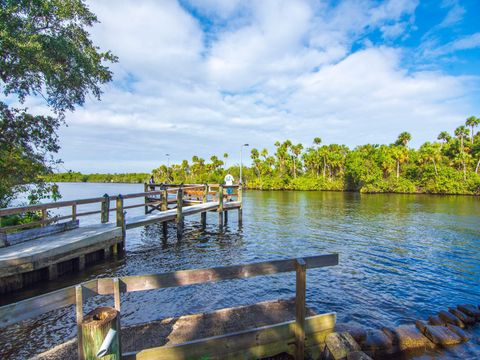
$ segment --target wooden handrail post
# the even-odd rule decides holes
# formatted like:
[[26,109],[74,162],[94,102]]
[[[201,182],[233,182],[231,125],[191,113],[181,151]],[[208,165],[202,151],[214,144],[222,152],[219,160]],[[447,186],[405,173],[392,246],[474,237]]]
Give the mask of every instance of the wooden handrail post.
[[296,349],[296,353],[295,360],[304,360],[305,344],[305,326],[306,304],[306,262],[302,259],[297,259],[295,264],[296,270],[296,295],[295,300],[296,316],[295,335]]
[[84,359],[83,352],[83,345],[81,328],[81,324],[83,320],[83,286],[78,284],[75,288],[76,308],[76,312],[77,334],[77,339],[78,355],[78,359],[82,360]]
[[[204,191],[202,195],[202,202],[205,203],[208,201],[208,194],[209,188],[208,184],[205,184],[204,187]],[[201,215],[201,224],[202,228],[205,228],[206,226],[206,222],[207,214],[206,212],[202,212]]]
[[[149,202],[148,197],[149,196],[145,196],[144,198],[145,206],[145,214],[149,213],[148,212],[148,208],[147,203]],[[148,184],[146,183],[144,183],[144,191],[145,193],[148,192]]]
[[162,186],[163,190],[161,198],[162,203],[161,204],[161,211],[165,211],[168,210],[168,190],[167,186]]
[[125,215],[124,206],[124,201],[123,197],[120,193],[117,197],[116,202],[116,225],[122,229],[122,251],[126,250],[125,249],[126,229]]
[[104,223],[108,223],[109,221],[110,202],[110,198],[108,194],[105,194],[103,195],[104,199],[101,205],[101,222]]
[[181,239],[183,231],[183,214],[182,210],[183,204],[183,189],[180,187],[177,191],[177,209],[176,213],[177,231],[177,239]]
[[[41,212],[41,220],[43,221],[47,220],[48,216],[48,213],[46,209],[42,209]],[[42,227],[46,226],[46,223],[42,223],[41,225]]]
[[219,203],[218,207],[219,221],[219,225],[222,229],[223,225],[223,211],[224,207],[223,198],[223,193],[224,191],[223,184],[220,184],[218,190],[218,199]]
[[117,278],[113,278],[113,287],[114,299],[115,309],[119,312],[120,312],[121,306],[120,286],[120,282],[119,278],[115,277]]
[[72,220],[75,221],[76,221],[77,217],[77,206],[75,202],[72,206]]
[[209,200],[207,200],[208,198],[208,194],[209,188],[208,184],[204,184],[204,191],[202,195],[202,202],[205,203]]

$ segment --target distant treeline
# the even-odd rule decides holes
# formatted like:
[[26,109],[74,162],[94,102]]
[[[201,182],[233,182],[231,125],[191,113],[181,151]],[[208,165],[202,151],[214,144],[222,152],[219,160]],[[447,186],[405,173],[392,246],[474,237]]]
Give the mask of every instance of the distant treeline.
[[146,173],[135,173],[113,174],[101,174],[97,173],[91,174],[83,174],[79,172],[74,172],[71,171],[63,173],[57,173],[49,175],[46,179],[46,181],[53,182],[91,182],[134,183],[142,183],[147,182],[151,175]]
[[[480,194],[480,133],[474,131],[480,122],[480,118],[469,117],[464,126],[459,126],[452,135],[444,131],[440,133],[435,141],[425,143],[418,149],[408,148],[412,136],[406,132],[401,133],[395,142],[389,145],[367,144],[351,149],[344,145],[335,144],[323,145],[319,137],[314,138],[311,145],[295,144],[288,140],[275,143],[275,152],[271,155],[266,148],[260,150],[252,148],[250,154],[253,166],[243,168],[244,185],[252,189],[275,190],[318,190],[357,191],[365,193],[390,192],[397,193],[472,194]],[[165,182],[184,183],[201,183],[222,182],[225,175],[230,172],[238,181],[239,175],[239,165],[226,167],[228,154],[224,153],[223,160],[216,156],[212,156],[209,161],[197,156],[193,156],[191,162],[184,160],[179,164],[174,164],[169,167],[163,165],[152,172],[157,183]],[[54,181],[88,181],[143,182],[148,180],[150,174],[98,174],[84,175],[77,173],[55,174]],[[69,174],[76,174],[73,180],[68,179]]]

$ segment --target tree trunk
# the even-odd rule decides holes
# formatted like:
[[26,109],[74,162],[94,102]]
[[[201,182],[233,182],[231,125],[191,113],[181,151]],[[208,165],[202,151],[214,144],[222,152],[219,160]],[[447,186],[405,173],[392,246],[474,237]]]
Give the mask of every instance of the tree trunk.
[[438,176],[438,173],[436,164],[435,160],[432,160],[434,167],[436,176]]
[[397,180],[399,179],[400,165],[399,161],[397,160],[396,172],[396,176]]
[[111,329],[117,332],[114,338],[107,354],[100,359],[105,360],[121,360],[120,324],[120,314],[115,308],[109,307],[98,307],[86,315],[81,323],[80,327],[82,336],[83,360],[95,360],[100,358],[96,356],[105,338]]
[[327,177],[326,176],[326,159],[324,155],[323,159],[324,161],[323,174],[323,178]]
[[478,160],[475,172],[478,173],[478,171],[480,167],[480,157],[479,160]]

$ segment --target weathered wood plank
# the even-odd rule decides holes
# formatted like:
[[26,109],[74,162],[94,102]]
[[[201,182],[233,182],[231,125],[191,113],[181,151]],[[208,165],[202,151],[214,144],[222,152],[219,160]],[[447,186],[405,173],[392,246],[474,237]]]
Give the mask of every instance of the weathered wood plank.
[[[147,275],[129,276],[120,278],[125,287],[122,291],[127,292],[144,291],[146,290],[190,285],[197,284],[215,282],[224,280],[244,278],[294,271],[296,270],[296,259],[289,259],[255,263],[244,265],[236,265],[206,269],[188,270],[182,270],[170,273]],[[330,254],[303,258],[306,264],[307,269],[320,268],[320,267],[333,266],[338,264],[338,254]],[[113,294],[112,279],[98,279],[98,288],[99,294]]]
[[[289,343],[294,340],[294,335],[295,321],[290,321],[282,323],[258,328],[229,334],[196,340],[174,345],[170,345],[142,350],[138,352],[125,354],[122,359],[128,359],[145,360],[158,359],[167,360],[171,359],[179,360],[205,357],[211,359],[237,358],[231,354],[239,353],[244,355],[251,354],[251,358],[272,356],[285,351],[288,351]],[[313,346],[315,340],[324,338],[324,336],[318,338],[311,335],[328,331],[333,331],[336,320],[336,313],[329,313],[308,317],[305,322],[305,328],[306,334],[312,338],[309,345]],[[255,349],[253,354],[251,349]]]
[[[47,312],[71,305],[76,304],[76,297],[75,286],[71,286],[69,287],[21,301],[0,307],[0,327],[7,326],[26,319],[33,318]],[[85,300],[97,294],[97,280],[92,280],[81,284],[84,287],[83,298]],[[86,292],[85,289],[91,290]]]
[[45,227],[26,230],[10,234],[7,235],[7,241],[9,245],[13,245],[21,243],[27,241],[36,239],[41,237],[59,233],[74,229],[79,227],[79,221],[77,220],[75,221],[71,221],[58,224],[51,224]]

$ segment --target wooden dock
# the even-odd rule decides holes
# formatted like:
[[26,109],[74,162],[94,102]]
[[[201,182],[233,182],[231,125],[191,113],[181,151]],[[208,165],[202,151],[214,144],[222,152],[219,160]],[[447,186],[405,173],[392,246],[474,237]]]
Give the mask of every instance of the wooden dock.
[[[228,218],[228,211],[237,210],[239,225],[242,221],[242,189],[238,186],[224,186],[216,184],[195,185],[145,184],[145,191],[140,193],[112,196],[105,195],[99,198],[83,199],[12,208],[0,209],[0,219],[7,216],[29,213],[36,220],[23,224],[0,227],[0,294],[17,290],[40,281],[52,280],[68,272],[81,271],[87,266],[103,258],[108,258],[113,255],[120,256],[125,252],[126,230],[155,223],[162,223],[164,235],[167,236],[167,222],[176,222],[178,240],[182,237],[185,217],[200,214],[201,225],[206,226],[206,212],[218,212],[219,227],[223,227]],[[92,225],[81,225],[78,217],[100,214],[100,223]],[[144,214],[132,217],[126,217],[126,209],[144,207]],[[69,215],[55,216],[50,213],[53,209],[66,208],[72,208]],[[80,212],[78,207],[90,204],[99,204],[100,210]],[[127,199],[139,199],[140,203],[126,206],[123,202]],[[114,221],[110,222],[110,212],[116,213]],[[115,208],[110,205],[115,202]]]

